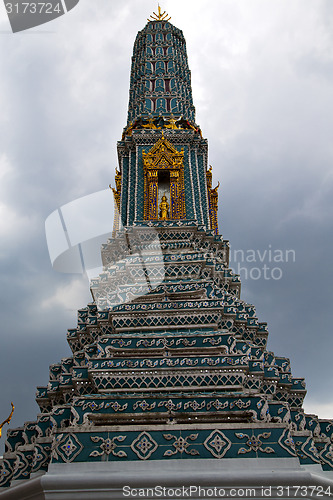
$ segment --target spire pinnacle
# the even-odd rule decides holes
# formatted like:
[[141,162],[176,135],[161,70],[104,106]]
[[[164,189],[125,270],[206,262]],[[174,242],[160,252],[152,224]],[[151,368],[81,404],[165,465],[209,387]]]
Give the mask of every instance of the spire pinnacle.
[[160,6],[158,3],[158,13],[157,15],[154,11],[153,14],[147,19],[150,23],[150,21],[162,21],[160,20],[168,21],[172,18],[170,17],[168,17],[168,15],[165,10],[162,14]]

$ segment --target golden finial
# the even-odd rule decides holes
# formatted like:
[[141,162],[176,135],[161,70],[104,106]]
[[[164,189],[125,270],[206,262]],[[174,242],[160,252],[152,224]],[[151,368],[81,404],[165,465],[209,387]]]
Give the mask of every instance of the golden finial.
[[4,424],[8,423],[8,425],[11,419],[15,408],[13,403],[11,402],[12,409],[10,414],[8,418],[6,420],[5,419],[1,425],[0,423],[0,437],[1,439],[2,432],[2,428],[4,425]]
[[153,14],[147,20],[149,21],[147,22],[154,21],[168,21],[172,18],[170,17],[168,17],[168,15],[165,10],[162,14],[160,6],[158,3],[158,13],[157,15],[154,11]]

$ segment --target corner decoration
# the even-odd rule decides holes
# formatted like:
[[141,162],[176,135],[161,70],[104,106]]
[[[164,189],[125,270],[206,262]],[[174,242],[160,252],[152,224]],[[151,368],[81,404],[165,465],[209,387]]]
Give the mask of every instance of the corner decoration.
[[12,407],[9,417],[0,424],[0,439],[2,435],[2,429],[3,427],[6,423],[9,424],[14,412],[14,410],[15,408],[13,403],[11,401],[11,407]]
[[[147,154],[143,149],[144,179],[144,220],[184,219],[186,215],[185,210],[184,166],[183,162],[184,150],[180,152],[162,135],[162,136]],[[166,201],[169,205],[167,212],[163,205]]]
[[120,223],[120,210],[121,188],[121,172],[116,169],[115,181],[116,187],[117,188],[114,188],[110,185],[109,187],[111,188],[113,192],[117,210],[114,211],[114,217],[113,230],[112,237],[115,237],[116,231],[120,229],[121,224]]
[[209,170],[207,170],[206,174],[209,203],[209,213],[211,228],[215,234],[218,234],[218,223],[217,219],[218,201],[218,190],[220,183],[214,188],[212,188],[212,167],[210,166]]

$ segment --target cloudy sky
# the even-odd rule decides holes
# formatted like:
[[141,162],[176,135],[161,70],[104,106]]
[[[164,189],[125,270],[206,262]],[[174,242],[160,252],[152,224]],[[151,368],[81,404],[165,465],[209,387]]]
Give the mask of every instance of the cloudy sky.
[[[269,349],[280,355],[290,357],[294,376],[306,378],[308,392],[305,409],[322,417],[333,417],[333,368],[332,293],[333,147],[333,4],[331,0],[211,0],[165,0],[162,5],[172,17],[171,22],[183,30],[187,43],[197,121],[208,140],[215,182],[220,181],[219,227],[224,237],[230,240],[234,268],[241,270],[243,298],[256,306],[259,320],[269,322]],[[65,203],[106,188],[113,179],[117,163],[116,146],[126,122],[131,54],[136,33],[145,26],[146,19],[157,6],[155,1],[147,0],[82,0],[69,14],[40,27],[16,34],[11,33],[4,6],[0,6],[0,181],[1,364],[0,420],[8,417],[11,400],[17,407],[10,427],[35,419],[38,409],[34,400],[35,386],[48,383],[48,366],[71,354],[66,342],[66,329],[76,326],[76,309],[91,301],[87,279],[79,275],[59,274],[52,270],[45,241],[44,222],[50,213]]]

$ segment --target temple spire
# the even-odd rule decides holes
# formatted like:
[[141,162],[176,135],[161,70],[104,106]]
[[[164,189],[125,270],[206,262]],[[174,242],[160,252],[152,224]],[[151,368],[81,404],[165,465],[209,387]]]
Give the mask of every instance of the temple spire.
[[120,216],[124,226],[130,226],[144,220],[153,223],[179,224],[183,220],[191,220],[218,234],[217,215],[217,189],[212,189],[212,175],[207,166],[208,150],[207,140],[203,139],[200,128],[195,122],[195,110],[192,97],[191,75],[188,63],[185,38],[182,31],[170,23],[168,14],[158,6],[158,13],[154,12],[145,27],[137,35],[133,49],[128,116],[128,121],[118,145],[119,169],[121,173],[121,193],[117,192]]

